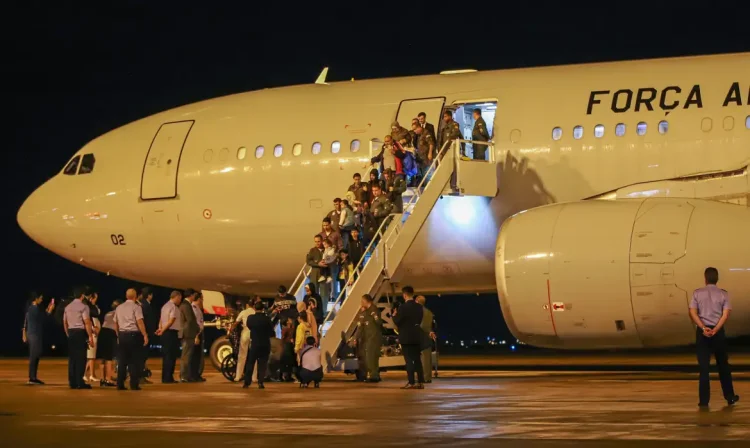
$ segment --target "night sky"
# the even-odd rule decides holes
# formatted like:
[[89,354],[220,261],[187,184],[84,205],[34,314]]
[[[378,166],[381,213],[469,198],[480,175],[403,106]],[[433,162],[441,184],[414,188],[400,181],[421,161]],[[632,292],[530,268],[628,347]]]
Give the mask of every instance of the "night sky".
[[[659,57],[750,51],[747,10],[731,8],[740,2],[724,2],[722,10],[713,12],[706,2],[693,11],[683,2],[678,9],[652,5],[643,9],[622,1],[611,7],[601,2],[586,2],[577,7],[563,6],[547,7],[539,2],[525,2],[525,9],[488,9],[489,2],[461,2],[429,9],[377,6],[361,12],[353,7],[338,10],[310,9],[300,11],[287,2],[278,11],[265,10],[252,1],[250,9],[205,10],[191,8],[186,2],[167,6],[141,6],[152,2],[131,2],[129,8],[41,6],[26,1],[23,11],[8,11],[2,70],[6,76],[4,102],[6,125],[11,134],[2,219],[5,245],[5,325],[1,326],[0,354],[24,354],[20,339],[24,305],[30,289],[39,289],[54,297],[63,297],[77,284],[90,284],[101,291],[103,304],[123,295],[130,282],[105,276],[68,262],[36,245],[18,227],[15,214],[25,198],[38,186],[61,170],[72,154],[88,141],[120,125],[172,107],[222,95],[264,88],[313,82],[324,66],[330,66],[328,81],[428,74],[455,68],[493,69]],[[444,330],[459,337],[503,336],[505,330],[496,296],[430,299]]]

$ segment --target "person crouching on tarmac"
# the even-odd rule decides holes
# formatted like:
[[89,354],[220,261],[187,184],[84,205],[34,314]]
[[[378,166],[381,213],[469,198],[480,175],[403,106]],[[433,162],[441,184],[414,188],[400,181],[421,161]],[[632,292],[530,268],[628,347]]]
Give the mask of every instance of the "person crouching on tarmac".
[[357,334],[356,339],[358,363],[359,367],[357,377],[358,381],[373,382],[380,382],[379,365],[379,359],[381,354],[382,336],[382,321],[379,308],[374,303],[373,298],[368,294],[364,294],[361,299],[361,307],[356,317],[357,325]]
[[300,387],[304,388],[308,387],[310,382],[313,382],[315,388],[319,388],[319,384],[323,378],[323,372],[321,360],[321,354],[320,349],[315,346],[317,340],[312,336],[308,336],[302,349],[299,355],[300,368],[299,373]]

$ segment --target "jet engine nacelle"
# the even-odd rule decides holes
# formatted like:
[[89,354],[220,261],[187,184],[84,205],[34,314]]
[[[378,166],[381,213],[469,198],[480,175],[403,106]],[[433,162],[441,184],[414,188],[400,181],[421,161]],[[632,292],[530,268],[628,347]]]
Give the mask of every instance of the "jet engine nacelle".
[[498,238],[496,254],[496,278],[502,311],[512,333],[522,342],[541,347],[580,349],[676,346],[694,342],[695,328],[689,317],[688,310],[693,290],[703,286],[703,270],[709,266],[717,267],[720,274],[719,286],[729,291],[733,312],[726,327],[729,337],[750,332],[750,207],[693,199],[650,198],[646,199],[609,201],[597,200],[551,205],[518,213],[504,222]]

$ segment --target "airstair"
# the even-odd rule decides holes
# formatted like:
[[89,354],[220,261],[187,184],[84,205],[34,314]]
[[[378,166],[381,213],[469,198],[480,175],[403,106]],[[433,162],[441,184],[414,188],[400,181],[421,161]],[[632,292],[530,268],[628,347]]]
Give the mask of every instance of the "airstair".
[[[475,161],[460,156],[460,143],[475,143],[469,140],[456,140],[445,144],[417,187],[408,190],[410,194],[405,194],[404,212],[387,216],[367,247],[363,256],[358,262],[350,279],[351,286],[342,290],[328,312],[322,326],[322,337],[320,346],[326,371],[339,370],[352,370],[356,368],[356,358],[345,355],[346,350],[341,350],[353,336],[356,329],[355,319],[360,307],[360,298],[365,294],[371,295],[380,308],[384,308],[383,319],[386,328],[393,328],[390,313],[390,301],[396,294],[393,279],[400,277],[400,266],[411,246],[439,199],[445,195],[494,197],[497,192],[497,179],[494,149],[490,143],[488,150],[490,161]],[[386,344],[380,359],[380,367],[404,366],[405,362],[397,343],[390,346]],[[300,302],[305,297],[304,289],[310,269],[305,264],[289,289]]]

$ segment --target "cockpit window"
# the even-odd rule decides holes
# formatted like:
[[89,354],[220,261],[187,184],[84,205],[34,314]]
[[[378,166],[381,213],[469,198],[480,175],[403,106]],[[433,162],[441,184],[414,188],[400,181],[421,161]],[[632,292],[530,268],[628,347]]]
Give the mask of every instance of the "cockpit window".
[[68,175],[76,175],[77,172],[80,159],[80,156],[76,156],[68,163],[64,169],[63,174]]
[[80,169],[78,174],[87,174],[92,172],[94,168],[95,162],[95,158],[94,154],[85,154],[82,159]]

